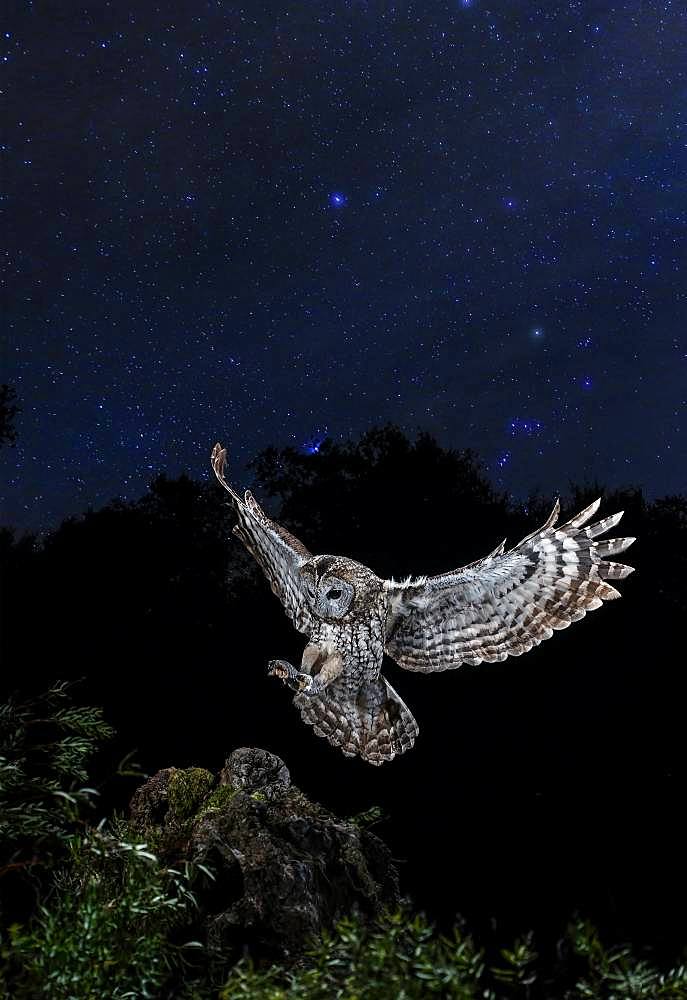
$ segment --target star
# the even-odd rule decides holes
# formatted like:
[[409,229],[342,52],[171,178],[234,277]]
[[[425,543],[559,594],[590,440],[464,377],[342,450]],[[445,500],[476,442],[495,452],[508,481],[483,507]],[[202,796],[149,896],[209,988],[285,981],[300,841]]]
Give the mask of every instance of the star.
[[319,453],[326,438],[326,431],[324,432],[318,431],[310,438],[303,443],[301,447],[304,453],[310,455],[315,455]]
[[348,199],[343,193],[339,192],[332,192],[329,197],[329,205],[335,208],[339,208],[344,207],[347,203]]
[[509,429],[511,436],[523,436],[531,437],[539,433],[542,429],[542,423],[538,420],[526,418],[514,418],[509,425]]

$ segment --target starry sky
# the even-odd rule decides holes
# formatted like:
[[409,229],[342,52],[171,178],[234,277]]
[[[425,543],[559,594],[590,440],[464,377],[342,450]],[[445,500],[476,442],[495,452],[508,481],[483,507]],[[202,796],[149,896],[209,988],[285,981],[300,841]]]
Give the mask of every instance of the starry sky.
[[16,447],[2,451],[3,520],[23,530],[54,527],[62,517],[119,496],[134,500],[160,472],[207,478],[209,449],[217,438],[228,445],[237,482],[248,459],[270,444],[315,449],[324,435],[343,440],[386,421],[431,432],[446,446],[476,448],[495,483],[518,498],[535,489],[564,493],[571,480],[642,486],[651,497],[686,489],[687,322],[687,10],[679,0],[547,3],[524,0],[423,0],[415,3],[369,0],[117,3],[11,3],[2,41],[6,128],[3,141],[5,233],[8,249],[2,380],[16,387],[21,407]]

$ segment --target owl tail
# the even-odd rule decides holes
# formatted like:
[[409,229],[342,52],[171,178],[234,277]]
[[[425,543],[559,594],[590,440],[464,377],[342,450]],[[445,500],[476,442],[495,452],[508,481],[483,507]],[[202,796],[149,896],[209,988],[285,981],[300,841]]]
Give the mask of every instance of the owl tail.
[[319,696],[296,695],[293,700],[306,724],[312,725],[316,734],[327,739],[334,746],[339,747],[346,756],[359,756],[373,765],[378,766],[411,748],[419,731],[418,725],[408,708],[384,678],[380,677],[372,681],[364,681],[357,693],[334,682]]

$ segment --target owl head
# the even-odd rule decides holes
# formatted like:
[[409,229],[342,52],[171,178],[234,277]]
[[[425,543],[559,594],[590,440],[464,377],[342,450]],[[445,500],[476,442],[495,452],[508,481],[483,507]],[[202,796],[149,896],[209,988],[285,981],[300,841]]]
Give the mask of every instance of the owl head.
[[322,619],[328,621],[349,621],[361,615],[369,615],[370,603],[383,589],[382,581],[365,566],[345,557],[322,555],[313,558],[304,563],[300,571],[304,579],[308,601],[313,611]]

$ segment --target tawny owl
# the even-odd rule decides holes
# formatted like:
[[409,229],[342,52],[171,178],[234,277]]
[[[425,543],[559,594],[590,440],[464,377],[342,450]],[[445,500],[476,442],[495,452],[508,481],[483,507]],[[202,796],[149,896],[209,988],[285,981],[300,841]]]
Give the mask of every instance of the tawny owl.
[[634,568],[606,559],[630,546],[635,538],[594,539],[619,523],[621,512],[585,527],[600,506],[598,500],[557,530],[558,500],[547,522],[506,553],[504,542],[483,559],[438,576],[410,578],[402,582],[381,579],[364,565],[343,556],[312,555],[298,539],[267,517],[248,490],[242,498],[225,480],[226,451],[217,443],[211,455],[212,468],[223,487],[230,493],[239,519],[233,530],[257,561],[297,629],[309,637],[299,670],[283,660],[271,660],[268,671],[296,691],[293,701],[305,722],[348,756],[356,755],[377,766],[412,747],[419,732],[414,716],[380,672],[385,652],[405,669],[428,673],[520,655],[620,593],[604,580],[625,578]]

